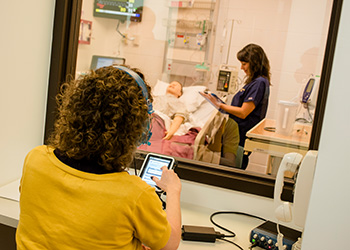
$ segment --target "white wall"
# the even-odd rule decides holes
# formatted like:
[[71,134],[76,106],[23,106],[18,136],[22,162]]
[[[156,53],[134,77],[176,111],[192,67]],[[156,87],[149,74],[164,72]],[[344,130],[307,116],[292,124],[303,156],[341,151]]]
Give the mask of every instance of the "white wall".
[[[274,204],[273,199],[240,192],[202,184],[182,180],[182,185],[181,202],[184,202],[208,208],[219,211],[238,211],[243,212],[254,215],[259,216],[268,220],[276,221],[274,214]],[[289,223],[285,223],[283,224],[300,230],[301,229]]]
[[92,55],[96,55],[116,57],[121,57],[126,59],[126,64],[140,69],[145,75],[148,81],[151,85],[155,85],[157,79],[161,79],[166,39],[166,27],[163,22],[168,16],[168,8],[166,2],[155,0],[144,0],[143,14],[141,23],[129,22],[119,23],[119,31],[133,41],[123,39],[116,29],[119,21],[115,19],[96,17],[93,16],[93,0],[83,0],[83,5],[82,18],[92,22],[92,35],[90,44],[79,44],[77,62],[77,70],[79,73],[87,71],[90,69]]
[[346,244],[348,237],[348,227],[350,223],[350,183],[349,179],[350,175],[349,146],[350,138],[349,129],[350,119],[349,112],[350,106],[349,101],[350,85],[348,80],[350,47],[350,1],[343,1],[342,13],[330,83],[320,144],[315,176],[306,225],[302,247],[303,250],[312,250],[345,249],[349,248]]
[[24,158],[32,147],[42,144],[43,136],[44,121],[46,106],[46,100],[49,66],[51,50],[51,39],[55,0],[34,0],[32,1],[6,1],[6,4],[0,8],[0,29],[1,33],[0,46],[0,53],[1,57],[0,64],[1,85],[0,98],[0,114],[1,118],[0,131],[0,186],[20,177]]

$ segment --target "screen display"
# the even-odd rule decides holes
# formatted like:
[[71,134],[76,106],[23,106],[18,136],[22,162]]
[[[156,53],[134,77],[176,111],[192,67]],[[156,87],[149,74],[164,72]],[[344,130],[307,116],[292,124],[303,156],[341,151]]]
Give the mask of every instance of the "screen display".
[[100,67],[110,66],[114,64],[116,62],[114,62],[115,60],[111,58],[99,58],[99,60],[97,62],[97,67],[95,68],[102,68]]
[[125,59],[123,58],[112,57],[100,56],[94,55],[92,58],[91,64],[90,68],[93,70],[103,67],[115,65],[120,65],[125,64]]
[[118,19],[123,22],[128,19],[128,20],[136,22],[141,22],[142,18],[143,4],[143,0],[122,0],[116,1],[118,0],[94,0],[94,16],[99,17]]
[[312,89],[315,81],[315,79],[310,79],[310,80],[307,87],[306,92],[311,92]]
[[314,83],[315,85],[315,80],[314,78],[310,78],[304,90],[302,97],[302,103],[306,103],[310,101],[309,99],[311,95],[311,93],[313,89]]
[[220,70],[218,79],[217,90],[219,91],[223,91],[227,92],[229,87],[230,77],[230,72],[226,71]]
[[174,159],[155,155],[149,155],[146,159],[141,170],[140,176],[142,180],[146,182],[150,185],[154,187],[157,185],[155,183],[151,178],[153,175],[159,179],[161,178],[162,172],[161,168],[165,165],[168,169],[173,167]]

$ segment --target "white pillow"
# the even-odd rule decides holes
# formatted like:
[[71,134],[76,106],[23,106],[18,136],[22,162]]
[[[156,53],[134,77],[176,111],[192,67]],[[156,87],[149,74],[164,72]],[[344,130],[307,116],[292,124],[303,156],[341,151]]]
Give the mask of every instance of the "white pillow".
[[179,99],[185,104],[188,111],[189,112],[193,112],[197,110],[198,108],[205,100],[199,93],[201,91],[207,90],[205,86],[190,86],[188,87],[183,87],[183,94]]
[[[199,93],[201,91],[208,89],[204,86],[190,86],[188,87],[183,87],[183,94],[179,99],[184,103],[186,107],[188,112],[193,112],[197,110],[198,108],[205,100]],[[166,94],[166,90],[169,84],[170,83],[163,82],[165,81],[158,80],[156,84],[152,89],[152,94],[155,96],[161,96]]]
[[156,84],[152,89],[152,94],[155,96],[161,96],[166,94],[166,90],[169,84],[169,83],[164,82],[160,80],[158,80]]

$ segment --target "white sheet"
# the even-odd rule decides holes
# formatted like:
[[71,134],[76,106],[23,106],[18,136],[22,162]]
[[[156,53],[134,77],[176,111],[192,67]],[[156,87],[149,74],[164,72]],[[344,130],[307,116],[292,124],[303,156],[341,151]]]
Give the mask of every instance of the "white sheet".
[[197,110],[189,115],[189,120],[191,124],[195,127],[200,127],[202,128],[210,118],[212,113],[217,111],[210,103],[205,101],[205,102],[202,103]]
[[[190,86],[188,87],[183,87],[183,94],[180,98],[183,103],[185,103],[187,109],[189,113],[189,117],[188,121],[181,125],[175,135],[183,135],[187,133],[191,127],[198,127],[202,128],[211,116],[212,112],[217,110],[213,106],[202,97],[199,93],[199,91],[203,91],[207,88],[204,86]],[[156,84],[152,89],[152,93],[154,96],[165,95],[167,87],[169,83],[158,80]],[[160,111],[154,110],[163,120],[165,124],[166,130],[169,130],[172,121],[170,117]]]
[[[211,116],[212,112],[216,112],[217,111],[211,104],[207,102],[203,102],[196,111],[189,114],[189,120],[183,124],[182,124],[178,130],[175,134],[176,135],[182,135],[186,134],[189,130],[190,128],[194,127],[198,127],[202,128],[204,126]],[[155,113],[159,115],[163,120],[167,131],[169,129],[172,121],[170,117],[159,111],[155,110]]]
[[[180,125],[179,129],[178,129],[174,135],[182,135],[186,134],[191,127],[193,127],[194,126],[190,124],[192,123],[187,122],[185,123]],[[172,119],[170,117],[163,113],[159,111],[155,110],[155,113],[161,117],[163,119],[166,130],[169,130],[171,125]]]

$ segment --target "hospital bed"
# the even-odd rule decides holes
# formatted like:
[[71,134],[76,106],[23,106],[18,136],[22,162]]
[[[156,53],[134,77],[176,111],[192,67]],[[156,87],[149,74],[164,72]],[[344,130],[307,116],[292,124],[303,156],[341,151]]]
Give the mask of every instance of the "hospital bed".
[[[170,140],[161,140],[165,135],[166,127],[170,125],[171,120],[160,113],[155,112],[152,122],[150,145],[141,145],[137,149],[146,151],[178,157],[214,163],[218,164],[220,161],[221,138],[220,133],[227,118],[227,115],[222,114],[201,96],[199,92],[207,89],[203,86],[191,86],[183,88],[183,95],[179,98],[186,106],[189,113],[189,117],[188,121],[184,123]],[[168,83],[163,82],[159,80],[152,90],[152,96],[161,95],[165,94]]]

